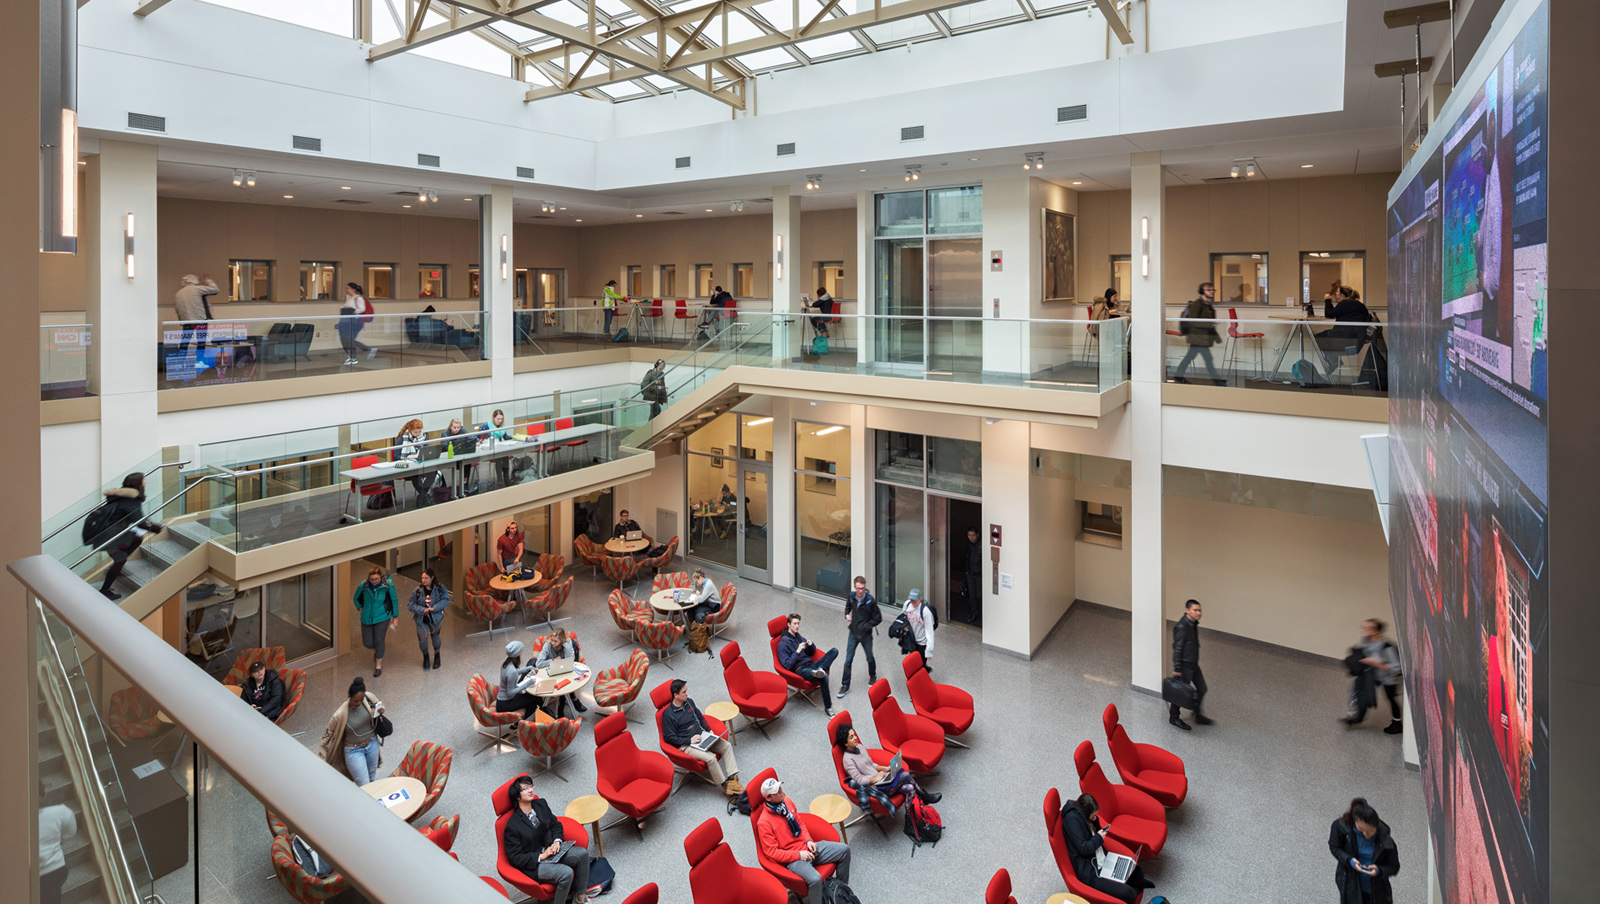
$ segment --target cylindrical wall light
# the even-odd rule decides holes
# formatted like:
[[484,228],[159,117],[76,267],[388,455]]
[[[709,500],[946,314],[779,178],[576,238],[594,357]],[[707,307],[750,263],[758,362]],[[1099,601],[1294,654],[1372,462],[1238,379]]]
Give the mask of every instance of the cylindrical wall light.
[[509,276],[508,261],[508,253],[509,249],[508,240],[508,235],[503,233],[500,239],[500,277],[502,281],[506,280]]
[[40,55],[41,64],[39,137],[40,151],[40,249],[47,252],[75,253],[77,249],[78,184],[77,165],[78,150],[77,105],[77,60],[78,44],[77,3],[73,0],[50,0],[41,4]]
[[783,235],[780,233],[774,235],[774,280],[783,280]]
[[1148,217],[1141,217],[1141,277],[1149,277],[1150,239],[1150,222]]
[[126,216],[124,234],[124,243],[126,278],[131,279],[135,278],[135,215],[130,211]]

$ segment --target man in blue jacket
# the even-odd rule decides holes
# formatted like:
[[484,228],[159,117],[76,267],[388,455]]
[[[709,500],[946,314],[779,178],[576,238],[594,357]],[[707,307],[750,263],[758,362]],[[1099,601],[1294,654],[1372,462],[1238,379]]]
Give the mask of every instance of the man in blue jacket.
[[854,655],[858,646],[864,650],[869,674],[869,686],[877,681],[876,664],[873,649],[875,630],[882,620],[881,612],[874,598],[867,589],[865,577],[857,576],[853,582],[853,591],[845,598],[845,618],[848,636],[845,657],[846,661],[838,697],[842,698],[849,692]]
[[814,663],[811,656],[817,647],[798,632],[801,616],[795,612],[788,616],[787,629],[780,639],[778,648],[779,662],[785,668],[820,685],[823,707],[828,717],[832,715],[827,672],[837,657],[839,651],[834,647]]

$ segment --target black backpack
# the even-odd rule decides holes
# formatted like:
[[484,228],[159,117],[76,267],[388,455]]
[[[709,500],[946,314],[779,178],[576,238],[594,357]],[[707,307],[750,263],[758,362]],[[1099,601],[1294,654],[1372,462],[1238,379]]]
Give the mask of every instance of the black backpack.
[[822,904],[860,904],[860,900],[844,881],[835,876],[830,876],[822,882],[821,897]]
[[115,515],[111,501],[107,500],[91,511],[84,519],[81,538],[83,543],[97,545],[102,540],[102,536],[113,526]]

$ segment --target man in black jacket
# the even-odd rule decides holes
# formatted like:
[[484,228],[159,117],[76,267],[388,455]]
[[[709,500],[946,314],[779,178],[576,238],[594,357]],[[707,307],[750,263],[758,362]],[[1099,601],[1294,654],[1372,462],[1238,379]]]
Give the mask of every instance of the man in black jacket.
[[1187,305],[1180,319],[1179,330],[1189,347],[1177,366],[1173,382],[1187,383],[1185,375],[1190,364],[1197,355],[1203,360],[1210,378],[1215,385],[1223,385],[1224,381],[1216,371],[1211,353],[1211,347],[1220,341],[1216,328],[1215,289],[1211,282],[1203,282],[1198,287],[1199,296]]
[[[636,520],[632,519],[627,510],[621,510],[617,523],[613,526],[612,537],[616,539],[622,539],[628,532],[637,531],[643,534],[642,529]],[[652,539],[648,535],[644,535],[644,539],[648,540]]]
[[286,703],[286,686],[276,670],[267,669],[263,660],[257,660],[252,663],[241,694],[241,700],[270,720],[275,721],[281,715]]
[[981,580],[983,568],[983,547],[977,527],[968,528],[966,535],[967,542],[964,584],[968,602],[969,611],[976,612],[981,596]]
[[737,779],[738,769],[732,744],[727,738],[720,738],[711,744],[709,751],[690,746],[712,731],[695,704],[689,697],[685,679],[674,679],[669,686],[672,695],[671,702],[662,711],[661,731],[664,742],[707,764],[707,775],[715,783],[721,786],[726,796],[733,798],[744,792],[744,786]]
[[562,826],[543,799],[536,797],[530,777],[523,775],[514,780],[510,793],[513,805],[503,836],[506,859],[513,867],[537,881],[556,885],[553,902],[566,904],[570,892],[573,904],[586,902],[589,879],[589,856],[586,848],[574,844],[563,853],[560,849],[564,840]]
[[867,590],[865,577],[857,576],[853,582],[853,592],[847,595],[845,601],[845,618],[848,633],[843,674],[837,696],[841,698],[848,693],[851,682],[851,670],[855,653],[858,646],[864,650],[869,674],[869,686],[877,681],[873,644],[875,630],[882,620],[881,611],[874,598]]
[[[1186,602],[1185,613],[1174,626],[1172,651],[1173,677],[1180,677],[1193,685],[1195,692],[1194,718],[1197,724],[1210,725],[1215,721],[1202,714],[1203,699],[1207,691],[1207,686],[1199,664],[1199,650],[1198,625],[1201,619],[1202,607],[1198,601],[1191,599]],[[1179,706],[1169,703],[1169,723],[1184,730],[1190,730],[1190,726],[1180,718]]]

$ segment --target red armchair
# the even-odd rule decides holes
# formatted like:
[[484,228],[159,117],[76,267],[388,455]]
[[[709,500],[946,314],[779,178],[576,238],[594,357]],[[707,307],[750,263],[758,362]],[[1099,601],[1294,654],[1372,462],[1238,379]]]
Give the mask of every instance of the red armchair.
[[452,749],[441,744],[417,740],[411,745],[399,766],[391,773],[392,777],[410,777],[422,781],[426,790],[426,796],[420,808],[411,818],[418,819],[429,811],[441,796],[449,778],[453,757]]
[[467,691],[470,705],[477,724],[477,732],[492,739],[491,743],[485,746],[473,755],[479,755],[485,750],[506,743],[508,734],[514,733],[515,727],[522,719],[522,713],[516,711],[500,712],[496,710],[497,692],[483,675],[475,673],[470,680]]
[[593,689],[594,700],[600,707],[611,708],[618,712],[625,713],[628,706],[637,699],[642,690],[643,684],[648,673],[649,659],[643,650],[635,649],[623,663],[614,668],[601,670],[596,674]]
[[[815,693],[820,690],[820,685],[784,667],[780,660],[778,651],[780,640],[787,627],[787,616],[780,615],[769,620],[768,627],[774,671],[784,679],[792,693],[798,694],[816,708],[820,705],[814,697]],[[813,647],[811,661],[815,662],[825,655],[822,650]]]
[[689,879],[693,904],[787,904],[788,892],[781,882],[761,868],[741,866],[725,841],[720,821],[715,817],[707,819],[684,839],[685,852],[690,866]]
[[971,726],[976,716],[972,694],[954,686],[935,683],[925,668],[921,654],[914,651],[904,657],[903,664],[909,695],[916,713],[933,720],[944,732],[946,744],[966,748],[969,746],[954,739],[964,734]]
[[659,904],[659,886],[653,882],[641,887],[624,900],[621,904]]
[[869,698],[880,743],[889,751],[903,753],[903,761],[907,769],[914,773],[930,773],[936,770],[946,750],[943,729],[931,719],[920,715],[904,713],[892,696],[888,680],[880,679],[869,688]]
[[111,696],[107,720],[110,728],[117,737],[125,741],[145,738],[165,731],[169,726],[158,718],[159,709],[151,698],[139,688],[130,687],[116,692]]
[[539,721],[544,717],[541,712],[537,719],[520,721],[517,726],[517,736],[519,743],[525,751],[534,756],[543,758],[545,764],[538,774],[549,772],[566,783],[565,777],[555,769],[555,757],[567,750],[576,738],[582,726],[582,721],[567,718]]
[[617,581],[619,591],[625,583],[631,583],[636,580],[639,570],[639,563],[631,556],[623,555],[621,556],[607,556],[600,566],[602,573],[610,580]]
[[578,563],[591,565],[593,574],[597,574],[600,566],[609,556],[601,546],[595,543],[586,535],[580,534],[574,538],[574,551]]
[[597,775],[596,791],[621,813],[635,821],[636,830],[642,840],[642,820],[665,804],[673,789],[673,766],[664,755],[640,750],[626,727],[626,719],[620,712],[607,717],[596,724],[595,731]]
[[788,688],[784,679],[773,673],[752,670],[743,658],[737,641],[729,641],[720,651],[725,681],[731,700],[750,724],[766,735],[765,725],[782,712],[788,700]]
[[[708,764],[689,755],[667,743],[664,736],[663,721],[665,708],[671,703],[671,680],[662,683],[651,691],[650,697],[656,711],[655,719],[658,731],[661,752],[672,764],[676,773],[692,774],[710,782],[707,776]],[[709,715],[703,715],[706,724],[714,733],[727,734],[727,726],[719,720]],[[680,787],[673,788],[673,794]]]
[[[806,883],[783,865],[767,858],[762,852],[756,827],[758,819],[764,808],[760,791],[761,786],[767,779],[776,777],[775,769],[769,768],[755,776],[747,786],[746,793],[750,807],[750,820],[752,832],[755,836],[758,861],[764,869],[803,901],[808,890]],[[833,827],[820,817],[803,812],[794,814],[815,842],[838,841],[840,837]],[[837,864],[824,864],[816,868],[824,881],[835,872]]]
[[261,648],[246,648],[237,655],[223,681],[225,685],[243,686],[247,678],[250,665],[257,660],[264,661],[266,667],[278,671],[281,675],[287,664],[285,648],[280,646]]
[[995,873],[986,889],[985,904],[1017,904],[1016,900],[1012,895],[1012,884],[1008,871],[1002,867]]
[[[852,718],[848,710],[840,710],[827,724],[827,734],[839,784],[845,798],[852,802],[858,801],[856,792],[850,785],[847,774],[842,764],[843,749],[833,743],[840,725],[853,726]],[[893,760],[893,753],[879,748],[865,748],[874,762],[880,766],[886,766]],[[870,799],[870,815],[874,817],[888,816],[889,812],[877,799]],[[902,793],[889,795],[892,805],[898,808],[904,805],[906,795]],[[845,824],[847,828],[867,818],[867,813]],[[881,834],[887,835],[881,824],[877,824]]]
[[559,580],[565,567],[565,559],[562,555],[554,553],[545,553],[539,555],[536,561],[535,569],[540,575],[540,583],[535,585],[534,589],[541,592],[547,590]]
[[1114,704],[1108,704],[1103,713],[1103,724],[1114,764],[1124,784],[1144,792],[1168,808],[1178,808],[1187,796],[1187,781],[1184,763],[1179,757],[1155,745],[1134,743],[1120,724],[1118,712]]
[[[553,899],[556,889],[554,883],[541,883],[511,865],[506,856],[504,841],[505,829],[507,823],[517,808],[511,798],[511,786],[520,776],[516,776],[493,792],[492,802],[497,818],[495,825],[495,837],[498,854],[497,869],[501,878],[518,890],[538,901],[549,901]],[[589,838],[584,828],[575,821],[563,816],[558,816],[565,839],[573,840],[577,846],[588,848]]]
[[[1077,877],[1070,858],[1061,822],[1061,797],[1058,789],[1052,787],[1046,794],[1043,805],[1043,811],[1049,844],[1059,872],[1069,891],[1092,904],[1121,904],[1120,900],[1082,883]],[[1106,851],[1134,857],[1134,852],[1124,846],[1114,837],[1108,837],[1102,842]],[[1131,904],[1140,904],[1143,894],[1142,890]],[[1102,817],[1105,811],[1102,803]]]
[[1098,819],[1110,827],[1109,835],[1128,847],[1142,850],[1141,856],[1158,857],[1166,841],[1168,830],[1165,810],[1160,803],[1144,792],[1126,785],[1114,785],[1105,776],[1097,763],[1092,743],[1084,740],[1075,750],[1074,757],[1081,790],[1093,796],[1099,805]]

